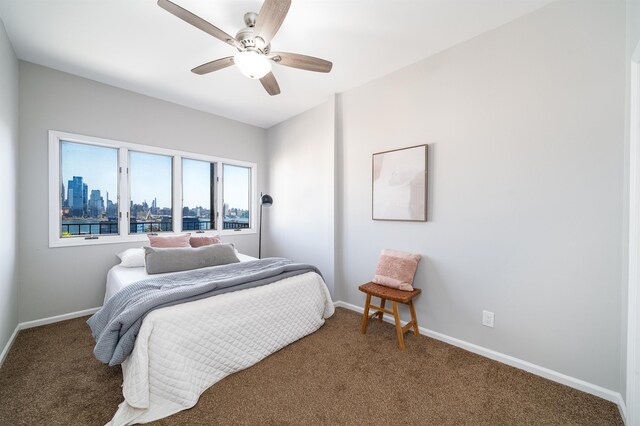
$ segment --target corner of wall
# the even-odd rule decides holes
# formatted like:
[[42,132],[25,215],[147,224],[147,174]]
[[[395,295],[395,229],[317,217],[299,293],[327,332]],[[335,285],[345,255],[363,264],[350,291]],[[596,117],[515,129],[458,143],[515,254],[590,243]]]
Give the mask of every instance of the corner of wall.
[[267,180],[270,193],[274,198],[274,204],[264,216],[263,251],[266,255],[287,257],[297,261],[314,264],[321,270],[331,293],[335,298],[335,246],[336,230],[334,221],[336,204],[335,198],[336,176],[335,155],[335,99],[332,95],[326,102],[274,126],[267,131],[267,161],[268,175]]
[[344,284],[344,278],[342,257],[343,225],[342,215],[343,195],[343,188],[342,184],[343,178],[342,166],[343,160],[343,147],[342,94],[337,94],[333,95],[334,129],[334,229],[334,291],[336,300],[342,300],[342,287]]
[[0,203],[4,206],[13,206],[0,210],[0,223],[5,224],[4,234],[5,242],[0,249],[0,364],[15,336],[18,323],[18,284],[17,259],[18,247],[17,228],[16,224],[18,220],[17,175],[19,131],[18,114],[18,61],[2,21],[0,19],[0,87],[4,87],[0,94],[0,149],[2,153],[0,157],[0,181],[4,182],[0,190]]

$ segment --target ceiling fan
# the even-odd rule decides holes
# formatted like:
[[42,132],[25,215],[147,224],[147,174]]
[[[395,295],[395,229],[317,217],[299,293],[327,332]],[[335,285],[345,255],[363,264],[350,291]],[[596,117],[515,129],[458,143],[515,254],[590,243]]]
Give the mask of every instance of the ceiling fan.
[[309,71],[328,73],[332,67],[332,63],[322,59],[294,53],[280,52],[271,52],[271,41],[284,21],[291,4],[291,0],[265,0],[258,14],[250,11],[243,16],[246,27],[242,29],[233,37],[196,15],[168,0],[158,0],[158,5],[179,18],[226,43],[236,48],[239,52],[232,56],[218,59],[201,65],[191,70],[195,73],[201,75],[220,70],[235,64],[243,75],[252,79],[259,79],[265,89],[271,96],[280,94],[280,89],[277,81],[271,71],[272,63]]

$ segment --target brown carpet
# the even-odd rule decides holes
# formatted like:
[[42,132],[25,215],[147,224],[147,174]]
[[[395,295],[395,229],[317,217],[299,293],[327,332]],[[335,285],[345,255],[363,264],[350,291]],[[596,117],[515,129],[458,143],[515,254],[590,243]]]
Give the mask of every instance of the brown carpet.
[[[339,308],[336,314],[317,332],[287,347],[247,370],[229,376],[206,391],[195,407],[154,423],[160,425],[209,425],[213,424],[276,425],[326,424],[337,425],[371,424],[458,425],[622,425],[617,407],[612,403],[426,337],[406,336],[407,351],[397,350],[393,326],[386,323],[371,322],[366,336],[359,333],[361,315]],[[121,370],[100,364],[92,356],[93,340],[83,318],[21,331],[0,371],[0,425],[101,425],[110,420],[121,400]]]

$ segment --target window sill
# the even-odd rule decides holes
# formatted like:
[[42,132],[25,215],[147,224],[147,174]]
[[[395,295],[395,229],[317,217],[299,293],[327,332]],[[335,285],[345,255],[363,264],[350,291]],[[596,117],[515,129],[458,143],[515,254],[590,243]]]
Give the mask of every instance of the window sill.
[[86,239],[83,237],[71,237],[50,239],[49,244],[49,248],[69,247],[94,245],[113,244],[119,244],[141,242],[148,241],[147,234],[140,234],[142,235],[114,236],[101,236],[96,239]]
[[235,236],[251,234],[255,234],[258,232],[254,229],[248,228],[243,228],[245,229],[233,230],[231,229],[214,232],[219,234],[222,236]]
[[[143,243],[149,241],[146,233],[144,234],[122,236],[110,236],[104,235],[94,239],[86,239],[83,237],[77,237],[57,238],[49,240],[49,248],[85,246],[110,244]],[[156,233],[161,236],[164,235],[168,236],[173,235],[177,235],[185,233],[190,233],[194,236],[219,235],[224,237],[237,236],[252,234],[257,234],[256,230],[247,228],[239,230],[222,230],[220,231],[212,230],[201,233],[197,233],[193,231],[173,232],[162,232]]]

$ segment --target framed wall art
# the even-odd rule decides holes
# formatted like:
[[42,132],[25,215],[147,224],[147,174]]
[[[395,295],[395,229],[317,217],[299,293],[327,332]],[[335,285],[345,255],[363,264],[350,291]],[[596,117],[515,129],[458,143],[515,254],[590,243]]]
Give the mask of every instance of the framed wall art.
[[372,154],[372,220],[413,221],[427,221],[427,168],[428,144],[415,146]]

